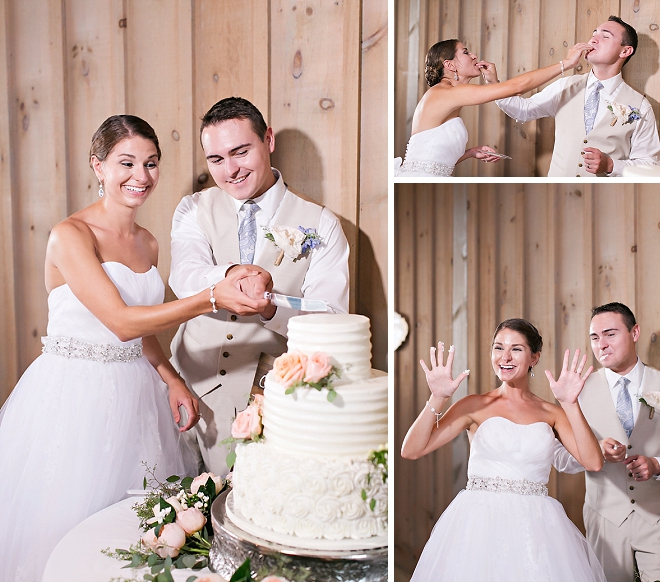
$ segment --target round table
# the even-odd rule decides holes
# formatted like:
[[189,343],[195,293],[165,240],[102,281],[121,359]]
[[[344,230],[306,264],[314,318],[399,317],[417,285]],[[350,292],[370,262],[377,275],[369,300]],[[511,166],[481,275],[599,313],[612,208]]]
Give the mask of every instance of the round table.
[[[136,496],[125,499],[89,517],[74,528],[59,542],[48,560],[42,582],[104,582],[114,577],[135,578],[141,579],[144,573],[150,572],[147,567],[135,570],[123,568],[128,562],[109,557],[101,553],[101,549],[110,548],[113,552],[116,548],[127,549],[138,542],[143,532],[139,529],[139,519],[131,507],[142,498]],[[192,575],[200,575],[211,572],[206,568],[197,571],[172,569],[172,576],[176,582],[184,582]]]

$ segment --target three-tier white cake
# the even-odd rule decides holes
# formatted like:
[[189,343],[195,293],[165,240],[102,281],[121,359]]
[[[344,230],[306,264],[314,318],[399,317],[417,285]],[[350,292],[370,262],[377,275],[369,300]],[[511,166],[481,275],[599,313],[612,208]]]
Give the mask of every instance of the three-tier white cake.
[[226,508],[229,519],[245,531],[262,539],[294,547],[325,550],[363,549],[381,547],[387,545],[387,485],[382,468],[369,460],[370,454],[387,445],[387,374],[371,369],[371,349],[369,321],[365,316],[342,314],[316,314],[294,317],[289,321],[288,352],[298,351],[309,356],[316,352],[326,352],[340,373],[340,379],[333,382],[336,398],[328,402],[328,391],[302,386],[289,395],[272,372],[266,377],[263,408],[264,442],[237,445],[232,490]]

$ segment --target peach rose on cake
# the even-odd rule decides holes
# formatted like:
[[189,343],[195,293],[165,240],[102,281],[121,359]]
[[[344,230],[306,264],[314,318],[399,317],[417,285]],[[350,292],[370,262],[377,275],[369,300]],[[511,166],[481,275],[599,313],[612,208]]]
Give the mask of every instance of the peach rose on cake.
[[250,405],[256,407],[260,415],[263,415],[263,404],[264,396],[261,394],[253,394],[252,397],[252,401]]
[[245,439],[249,439],[262,433],[262,429],[261,416],[256,406],[248,406],[246,409],[238,413],[232,425],[231,432],[231,436],[235,438]]
[[283,354],[275,359],[272,371],[275,380],[284,387],[288,388],[295,383],[303,380],[305,372],[307,357],[298,350]]
[[195,582],[227,582],[226,579],[217,574],[213,573],[208,573],[196,578]]
[[325,353],[321,352],[316,352],[307,358],[304,381],[311,383],[317,383],[331,372],[332,366],[329,360],[329,356]]
[[263,578],[261,582],[289,582],[288,579],[279,576],[275,576],[272,575],[265,578]]

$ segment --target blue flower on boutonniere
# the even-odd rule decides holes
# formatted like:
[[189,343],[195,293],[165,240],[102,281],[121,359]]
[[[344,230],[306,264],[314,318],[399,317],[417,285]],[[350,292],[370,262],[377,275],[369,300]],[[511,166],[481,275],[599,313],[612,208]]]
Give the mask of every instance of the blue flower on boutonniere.
[[608,109],[613,113],[614,117],[610,125],[613,126],[620,120],[623,124],[621,125],[630,124],[642,118],[639,109],[633,107],[628,105],[623,105],[619,103],[615,102],[606,101]]
[[289,226],[274,226],[270,228],[264,228],[265,232],[265,237],[272,242],[281,250],[274,264],[275,266],[279,266],[285,255],[292,259],[295,262],[306,255],[322,243],[322,239],[314,228],[305,228],[300,225],[297,229]]

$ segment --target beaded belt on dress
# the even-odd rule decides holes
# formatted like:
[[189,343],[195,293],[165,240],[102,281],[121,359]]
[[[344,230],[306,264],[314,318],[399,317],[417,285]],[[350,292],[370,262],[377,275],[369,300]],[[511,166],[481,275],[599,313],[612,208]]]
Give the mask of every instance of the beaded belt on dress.
[[74,338],[46,336],[42,338],[43,347],[41,352],[63,356],[69,358],[73,358],[97,361],[105,363],[118,362],[132,362],[142,357],[142,341],[126,346],[121,346],[109,344],[92,344],[81,341]]
[[424,172],[442,177],[451,177],[455,166],[450,166],[436,162],[429,161],[407,160],[407,159],[403,161],[400,170],[403,171],[409,171]]
[[493,478],[485,477],[473,477],[468,480],[466,489],[471,490],[481,490],[497,492],[510,492],[522,495],[529,495],[548,496],[548,491],[546,484],[522,479],[524,480],[505,479],[497,477]]

